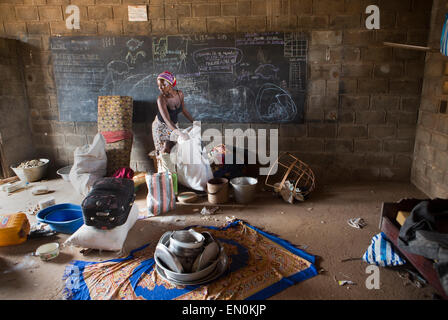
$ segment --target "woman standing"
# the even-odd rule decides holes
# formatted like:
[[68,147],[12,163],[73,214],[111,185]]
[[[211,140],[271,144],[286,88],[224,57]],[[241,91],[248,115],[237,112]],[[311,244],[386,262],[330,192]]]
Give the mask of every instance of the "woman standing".
[[188,140],[189,138],[188,134],[180,131],[177,125],[178,119],[178,114],[182,112],[187,119],[193,123],[193,118],[184,106],[184,97],[183,92],[174,88],[176,85],[176,77],[171,73],[166,71],[158,75],[157,80],[158,87],[161,93],[157,98],[158,111],[152,125],[153,140],[157,154],[165,153],[169,153],[174,145],[179,135],[182,139]]

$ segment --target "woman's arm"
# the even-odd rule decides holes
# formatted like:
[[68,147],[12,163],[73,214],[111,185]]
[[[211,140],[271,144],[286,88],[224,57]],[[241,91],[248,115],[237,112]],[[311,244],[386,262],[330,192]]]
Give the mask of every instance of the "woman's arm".
[[179,95],[181,100],[182,108],[182,112],[187,119],[191,122],[193,123],[194,121],[193,117],[191,115],[185,107],[184,102],[184,96],[182,91],[179,91],[180,95]]
[[171,120],[169,113],[168,113],[166,101],[159,96],[157,100],[158,107],[159,111],[167,126],[172,130],[176,130],[177,128],[173,122]]

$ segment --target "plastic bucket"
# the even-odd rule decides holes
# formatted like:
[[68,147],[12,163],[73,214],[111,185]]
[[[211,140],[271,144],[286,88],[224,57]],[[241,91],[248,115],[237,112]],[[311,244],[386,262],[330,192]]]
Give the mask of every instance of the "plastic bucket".
[[215,178],[208,181],[207,184],[208,201],[212,204],[219,204],[226,203],[228,200],[228,179],[224,178]]
[[256,193],[256,188],[258,181],[256,178],[248,177],[238,177],[230,180],[230,184],[231,184],[234,190],[234,194],[236,202],[244,204],[248,203],[254,200]]

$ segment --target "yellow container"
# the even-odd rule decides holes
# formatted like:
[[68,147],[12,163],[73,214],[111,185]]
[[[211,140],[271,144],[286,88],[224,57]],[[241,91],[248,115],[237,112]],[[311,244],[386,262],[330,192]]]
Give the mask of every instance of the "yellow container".
[[13,214],[0,214],[0,246],[6,246],[18,244],[25,242],[30,231],[30,224],[27,217],[25,213],[20,212]]

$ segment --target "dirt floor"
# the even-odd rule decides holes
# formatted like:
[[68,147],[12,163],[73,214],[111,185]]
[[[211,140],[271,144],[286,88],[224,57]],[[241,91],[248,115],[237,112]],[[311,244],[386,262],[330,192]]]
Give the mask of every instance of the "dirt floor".
[[[202,225],[225,226],[227,216],[242,219],[255,226],[289,241],[317,257],[316,265],[321,274],[291,287],[269,298],[275,300],[360,300],[431,300],[435,290],[427,285],[421,288],[401,276],[398,271],[380,267],[380,289],[367,289],[365,283],[368,276],[365,262],[358,260],[344,262],[340,260],[351,258],[360,258],[369,246],[371,238],[379,232],[379,223],[382,203],[398,201],[403,198],[417,198],[421,199],[428,198],[409,183],[375,183],[319,186],[307,202],[291,205],[276,197],[269,191],[260,192],[253,203],[245,206],[232,204],[222,205],[217,213],[211,216],[202,216],[199,212],[207,202],[187,205],[178,204],[176,210],[160,216],[139,220],[130,231],[124,246],[124,256],[132,250],[152,241],[158,241],[163,232],[185,228],[190,225]],[[45,263],[37,257],[31,255],[41,244],[56,241],[62,244],[70,235],[59,234],[50,238],[30,239],[19,245],[0,248],[0,299],[5,300],[17,299],[36,300],[62,300],[63,283],[62,278],[65,266],[72,260],[102,261],[117,257],[118,253],[95,250],[84,256],[80,252],[81,248],[63,247],[59,256]],[[29,213],[36,204],[47,195],[34,196],[29,189],[8,196],[5,192],[0,192],[0,214],[22,211],[27,213],[31,224],[36,222],[35,216]],[[77,194],[69,182],[59,179],[33,183],[33,185],[47,185],[58,203],[80,203],[84,197]],[[346,220],[360,216],[368,223],[364,229],[356,229],[349,226]],[[140,210],[144,210],[146,202],[146,187],[138,191],[137,200]],[[337,280],[352,280],[356,285],[339,286]]]

